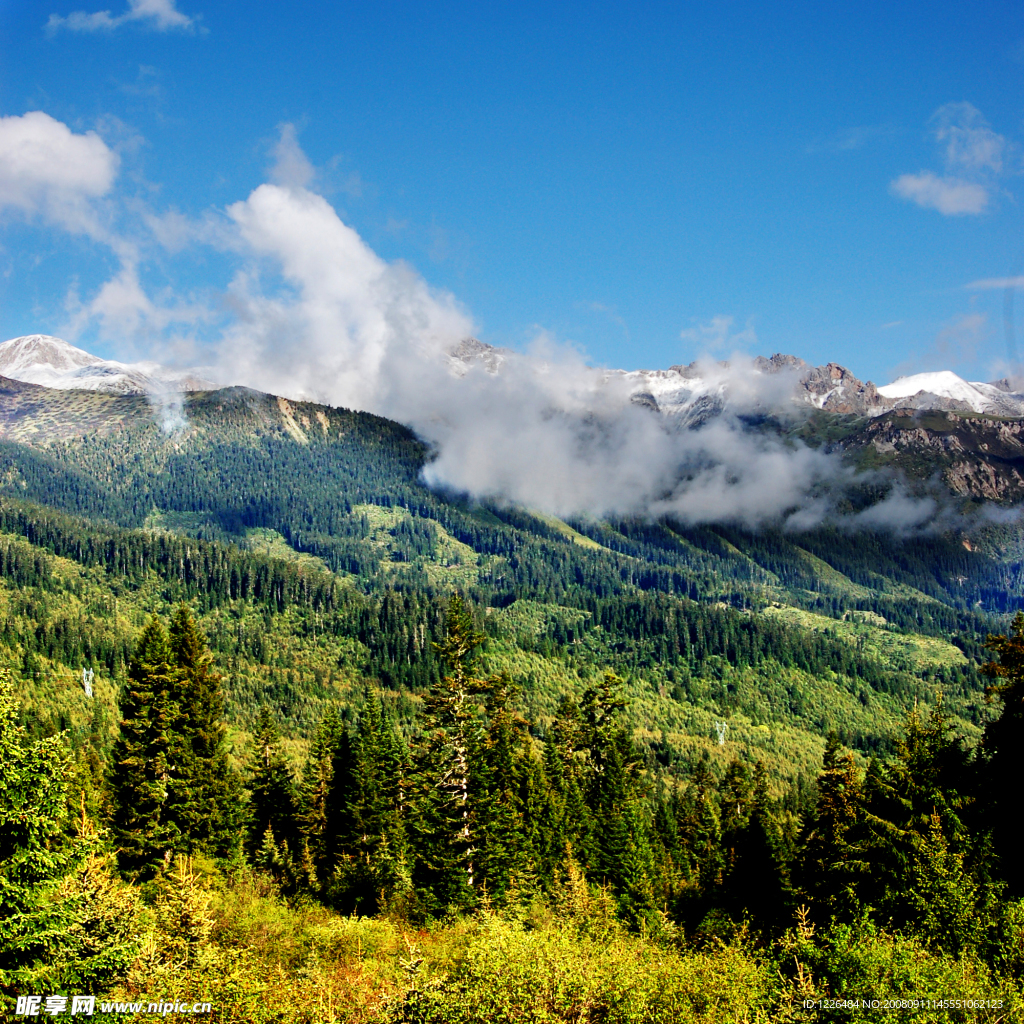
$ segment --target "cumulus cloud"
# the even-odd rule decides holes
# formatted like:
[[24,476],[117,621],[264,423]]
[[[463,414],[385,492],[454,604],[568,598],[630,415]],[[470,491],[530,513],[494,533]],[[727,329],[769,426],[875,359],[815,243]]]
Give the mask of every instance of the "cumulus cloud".
[[[424,472],[428,483],[479,497],[512,501],[557,514],[671,514],[686,522],[735,521],[749,525],[786,520],[798,512],[807,524],[829,514],[828,488],[849,476],[837,458],[745,428],[738,415],[786,401],[793,380],[757,373],[748,358],[701,367],[713,390],[728,385],[731,411],[693,429],[632,403],[630,379],[586,364],[582,354],[543,335],[524,353],[502,352],[500,361],[472,358],[453,367],[452,349],[476,332],[472,319],[450,294],[433,289],[407,265],[382,261],[322,197],[300,186],[265,184],[226,211],[235,231],[234,248],[247,262],[231,284],[230,300],[235,319],[217,344],[215,375],[267,391],[376,412],[409,424],[434,446],[436,455]],[[702,340],[735,339],[731,319],[723,316],[704,326]]]
[[992,131],[979,110],[967,102],[946,104],[938,109],[931,119],[935,140],[940,143],[946,174],[939,175],[927,169],[915,174],[902,174],[890,183],[891,193],[925,208],[934,209],[946,216],[975,215],[985,212],[989,207],[998,176],[1003,172],[1008,145],[1005,138]]
[[406,368],[421,372],[437,363],[446,347],[473,333],[472,321],[450,295],[432,292],[421,278],[403,264],[388,264],[371,251],[353,229],[343,223],[324,198],[304,189],[265,184],[226,211],[236,227],[236,248],[284,277],[289,289],[281,294],[265,294],[259,280],[260,263],[235,277],[230,296],[239,321],[225,335],[222,350],[229,365],[248,365],[259,385],[322,397],[357,408],[380,408]]
[[62,30],[77,32],[110,32],[126,24],[135,23],[155,31],[194,30],[195,19],[177,10],[175,0],[129,0],[128,10],[114,17],[109,10],[94,12],[77,11],[65,16],[51,14],[45,26],[49,34]]
[[34,111],[21,116],[0,117],[0,207],[14,208],[28,215],[39,215],[73,232],[85,233],[97,237],[105,235],[92,202],[109,193],[118,172],[119,158],[95,132],[73,133],[67,126],[41,111]]
[[909,200],[922,207],[934,209],[947,216],[969,214],[980,214],[987,209],[989,202],[989,190],[980,184],[951,176],[940,177],[929,171],[924,171],[918,174],[903,174],[891,183],[891,191],[898,197]]

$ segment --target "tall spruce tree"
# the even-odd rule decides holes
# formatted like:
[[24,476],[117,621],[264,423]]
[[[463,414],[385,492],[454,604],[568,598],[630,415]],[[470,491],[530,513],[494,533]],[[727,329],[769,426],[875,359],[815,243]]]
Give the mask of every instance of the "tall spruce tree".
[[833,732],[827,739],[822,771],[817,780],[817,803],[805,825],[797,861],[797,883],[803,896],[809,901],[811,913],[818,922],[825,923],[834,918],[848,922],[856,916],[859,908],[856,891],[864,870],[863,853],[861,849],[863,821],[861,780],[851,753],[844,750]]
[[[948,852],[947,865],[957,864],[966,871],[969,864],[985,873],[984,854],[987,845],[967,827],[966,816],[971,811],[973,783],[970,755],[962,740],[955,734],[940,703],[926,721],[915,709],[898,744],[896,758],[885,767],[871,766],[865,784],[866,859],[871,865],[860,886],[863,901],[878,909],[882,919],[899,927],[915,927],[921,923],[922,906],[914,891],[930,873],[927,863],[940,845]],[[986,885],[977,892],[980,902],[988,899],[992,891]]]
[[538,858],[535,846],[537,825],[545,817],[536,762],[529,750],[525,722],[513,709],[513,700],[518,690],[506,672],[488,680],[485,712],[488,724],[474,757],[472,788],[476,811],[478,843],[477,865],[480,885],[485,888],[492,899],[503,902],[512,890],[524,891],[534,885],[538,872]]
[[782,852],[781,835],[771,812],[766,768],[761,760],[754,764],[750,810],[746,822],[736,837],[734,858],[724,889],[727,905],[735,916],[749,916],[763,932],[780,931],[788,926],[791,895],[786,864]]
[[142,631],[128,669],[128,678],[122,698],[120,731],[112,749],[109,780],[112,831],[120,869],[129,876],[145,876],[153,873],[160,865],[169,866],[173,852],[180,847],[182,837],[176,824],[167,817],[166,808],[179,746],[172,734],[179,712],[172,698],[175,687],[167,637],[158,619],[154,615]]
[[298,851],[297,793],[289,762],[282,750],[279,732],[271,710],[265,706],[260,708],[260,714],[248,761],[250,798],[248,806],[247,851],[252,858],[266,845],[276,853],[279,859],[277,869],[284,869],[285,863]]
[[589,767],[586,798],[594,823],[591,869],[593,879],[610,884],[618,899],[620,910],[634,924],[654,908],[653,857],[650,838],[651,826],[647,804],[647,783],[642,771],[643,762],[620,718],[626,703],[620,678],[606,671],[601,683],[586,689],[581,700],[582,737],[588,756]]
[[335,708],[327,710],[314,736],[300,782],[298,819],[301,837],[300,868],[306,885],[318,892],[328,884],[339,859],[339,834],[343,828],[344,799],[337,799],[337,794],[347,791],[351,758],[350,739]]
[[410,821],[412,841],[416,855],[414,879],[419,897],[428,913],[438,913],[451,906],[471,904],[475,899],[476,826],[470,794],[470,759],[479,725],[477,718],[477,702],[482,683],[475,673],[479,649],[486,638],[476,627],[460,596],[454,595],[449,602],[445,633],[435,650],[442,667],[442,677],[427,696],[425,726],[416,765],[415,806]]
[[361,709],[358,724],[348,746],[349,754],[344,771],[336,765],[330,800],[333,814],[337,816],[338,856],[329,890],[330,901],[345,913],[375,914],[386,905],[405,905],[411,883],[404,811],[408,764],[407,752],[385,711],[380,695],[367,692]]
[[587,784],[588,756],[579,705],[575,698],[565,697],[560,702],[545,750],[544,761],[554,820],[554,839],[547,847],[548,864],[547,875],[553,881],[554,874],[568,869],[567,857],[585,869],[592,869],[596,860],[594,819],[584,793]]
[[695,765],[677,816],[682,846],[688,861],[689,884],[683,888],[676,903],[678,918],[695,927],[714,903],[718,896],[726,868],[721,817],[715,790],[715,782],[707,752]]
[[128,672],[128,683],[121,699],[122,721],[110,762],[111,821],[121,870],[132,875],[148,875],[161,866],[168,868],[174,852],[191,853],[202,850],[217,856],[228,856],[240,837],[242,813],[240,778],[231,766],[224,741],[223,707],[218,678],[210,669],[210,654],[187,606],[182,605],[173,616],[170,638],[154,615],[138,639]]
[[169,632],[169,649],[174,668],[174,702],[177,708],[172,745],[176,764],[167,800],[166,816],[177,828],[182,840],[178,848],[187,854],[202,850],[217,856],[229,856],[241,836],[243,812],[241,779],[230,763],[225,741],[224,710],[218,675],[212,669],[212,656],[188,606],[182,603],[172,617]]

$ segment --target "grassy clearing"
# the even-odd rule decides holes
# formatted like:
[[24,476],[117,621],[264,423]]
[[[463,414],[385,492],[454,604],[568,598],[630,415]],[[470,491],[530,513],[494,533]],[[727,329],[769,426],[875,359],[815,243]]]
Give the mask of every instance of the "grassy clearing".
[[763,613],[809,631],[824,633],[837,640],[874,655],[891,667],[911,671],[919,671],[941,666],[966,664],[968,659],[959,648],[941,638],[896,632],[885,627],[881,616],[871,616],[876,621],[868,621],[866,617],[869,613],[854,613],[841,621],[789,606],[774,606],[766,609]]

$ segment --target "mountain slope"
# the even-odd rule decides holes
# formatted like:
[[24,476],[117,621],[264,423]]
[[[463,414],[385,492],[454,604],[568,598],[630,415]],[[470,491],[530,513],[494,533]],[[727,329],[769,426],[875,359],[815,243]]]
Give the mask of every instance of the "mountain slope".
[[[81,526],[48,527],[45,513],[11,505],[0,526],[39,548],[87,567],[104,565],[110,593],[139,593],[139,611],[159,593],[207,603],[196,558],[204,543],[229,567],[231,549],[285,559],[316,577],[327,568],[350,610],[338,620],[301,603],[270,609],[280,636],[332,636],[351,686],[366,678],[413,692],[431,676],[430,644],[446,595],[458,588],[471,597],[491,635],[490,659],[525,681],[527,698],[541,715],[552,712],[560,693],[609,666],[628,679],[637,726],[665,758],[712,747],[716,714],[734,722],[733,734],[791,774],[817,757],[821,733],[833,727],[864,752],[884,748],[905,707],[943,691],[966,731],[976,730],[984,701],[975,667],[985,635],[1022,594],[1020,546],[1011,527],[972,529],[969,548],[960,534],[911,538],[823,529],[800,535],[630,520],[568,523],[513,507],[481,506],[432,492],[419,481],[429,450],[406,428],[376,416],[285,400],[239,388],[185,396],[186,429],[166,435],[143,397],[52,391],[9,382],[1,407],[6,440],[0,443],[0,494],[87,518]],[[162,538],[197,538],[195,547],[156,589],[107,552],[149,549]],[[294,724],[300,736],[325,696],[314,698],[323,655],[304,641],[287,657],[291,698],[308,709]],[[209,607],[207,628],[223,639],[223,658],[240,658],[230,618],[263,614],[239,597]],[[249,722],[259,693],[278,676],[248,667],[229,687],[237,724]],[[920,658],[921,643],[938,643],[942,657]]]

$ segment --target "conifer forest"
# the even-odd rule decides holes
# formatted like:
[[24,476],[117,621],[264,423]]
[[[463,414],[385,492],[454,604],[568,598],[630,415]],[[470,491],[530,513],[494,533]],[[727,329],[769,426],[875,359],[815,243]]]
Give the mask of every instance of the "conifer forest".
[[73,408],[25,408],[0,439],[0,1000],[9,1020],[88,1010],[101,1021],[159,1013],[150,1005],[204,1006],[202,1019],[229,1022],[680,1024],[749,1022],[1022,1021],[1024,1011],[1024,531],[1013,519],[963,519],[972,525],[912,535],[821,527],[801,533],[645,519],[572,520],[426,488],[419,474],[432,453],[407,429],[382,418],[231,389],[190,396],[187,432],[168,438],[139,397],[79,396]]

